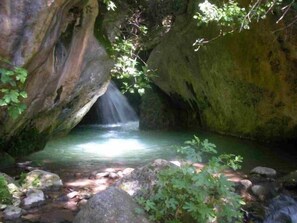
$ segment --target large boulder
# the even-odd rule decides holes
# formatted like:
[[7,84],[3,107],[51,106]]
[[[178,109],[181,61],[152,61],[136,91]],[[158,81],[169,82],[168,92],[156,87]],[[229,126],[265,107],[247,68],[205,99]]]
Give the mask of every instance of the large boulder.
[[160,171],[170,167],[175,167],[175,165],[165,160],[159,159],[156,160],[142,167],[140,167],[136,169],[132,172],[129,175],[125,176],[114,184],[114,186],[119,188],[125,191],[130,195],[135,198],[149,198],[154,192],[155,188],[158,178],[158,173],[160,173]]
[[[78,123],[87,112],[100,95],[104,93],[108,84],[111,62],[103,47],[98,43],[93,34],[95,20],[98,13],[98,0],[88,0],[84,1],[74,0],[46,1],[31,0],[33,1],[21,0],[17,1],[0,1],[0,58],[5,58],[14,65],[24,67],[28,70],[29,75],[25,89],[29,97],[23,101],[28,107],[18,119],[14,120],[7,115],[6,108],[0,107],[0,150],[16,155],[32,152],[42,148],[49,137],[54,134],[66,133]],[[0,62],[0,67],[6,65]]]
[[114,187],[107,188],[107,190],[100,192],[91,198],[74,219],[74,223],[128,223],[149,223],[143,211],[132,198],[124,191]]
[[[183,107],[195,116],[197,127],[202,127],[216,132],[243,137],[264,140],[292,139],[296,138],[297,121],[296,117],[297,109],[297,85],[296,64],[297,58],[296,49],[296,26],[290,28],[290,32],[271,32],[285,26],[286,18],[276,25],[276,18],[270,17],[252,26],[250,30],[225,36],[210,42],[195,52],[192,45],[199,37],[208,40],[216,36],[219,31],[213,25],[198,27],[192,17],[193,12],[190,7],[187,14],[177,16],[171,29],[162,39],[160,44],[152,50],[148,60],[149,69],[155,71],[157,75],[153,78],[153,82],[177,104],[187,104]],[[177,121],[186,123],[183,119]],[[145,113],[140,117],[147,117]]]

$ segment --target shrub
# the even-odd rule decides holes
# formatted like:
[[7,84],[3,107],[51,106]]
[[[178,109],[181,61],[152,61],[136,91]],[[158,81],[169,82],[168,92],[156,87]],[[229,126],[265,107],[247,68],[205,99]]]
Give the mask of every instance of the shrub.
[[[6,60],[0,57],[0,108],[2,107],[7,108],[8,113],[14,120],[26,109],[26,105],[20,102],[22,99],[27,98],[27,94],[24,90],[25,84],[26,78],[27,80],[28,73],[25,69],[20,67],[16,67]],[[6,65],[4,67],[1,66],[1,63]],[[5,68],[6,67],[10,68]]]
[[[214,222],[227,223],[239,221],[241,218],[240,207],[243,203],[239,195],[234,192],[233,183],[229,181],[221,172],[229,167],[235,168],[239,168],[239,163],[243,159],[238,156],[225,154],[218,156],[212,156],[202,169],[197,170],[191,163],[187,162],[179,168],[171,167],[160,172],[155,194],[151,196],[149,200],[139,199],[140,203],[150,215],[153,221],[158,222],[172,223],[193,222]],[[185,142],[185,146],[178,148],[178,151],[186,156],[188,161],[201,162],[203,153],[215,154],[216,152],[214,144],[208,142],[207,140],[201,141],[195,135],[193,140]]]
[[0,204],[11,204],[12,202],[12,196],[9,191],[7,184],[7,183],[4,177],[0,175]]

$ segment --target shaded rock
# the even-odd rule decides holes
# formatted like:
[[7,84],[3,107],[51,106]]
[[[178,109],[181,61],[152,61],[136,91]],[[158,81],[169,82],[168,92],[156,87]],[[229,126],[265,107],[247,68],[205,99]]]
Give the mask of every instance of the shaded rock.
[[7,220],[15,220],[20,218],[22,214],[22,209],[18,207],[13,206],[9,206],[4,210],[3,215],[4,213],[4,219]]
[[291,172],[288,174],[284,176],[277,180],[279,181],[279,182],[283,184],[283,186],[289,188],[293,188],[297,187],[297,170],[292,172]]
[[29,209],[35,207],[37,207],[45,203],[45,197],[43,191],[34,189],[31,190],[30,189],[26,195],[26,198],[24,198],[23,203],[24,210],[25,209]]
[[87,199],[83,199],[79,201],[78,206],[81,208],[87,204],[88,200]]
[[291,197],[284,195],[280,195],[273,199],[267,209],[265,217],[264,223],[289,223],[287,222],[293,223],[297,223],[297,201],[295,200]]
[[111,187],[106,190],[99,193],[92,197],[76,216],[74,220],[74,223],[128,223],[147,223],[149,222],[141,208],[137,204],[127,193],[115,187]]
[[11,156],[8,154],[4,152],[0,152],[0,169],[2,169],[10,167],[14,165],[15,163],[15,159]]
[[34,188],[34,189],[47,190],[56,190],[60,189],[63,185],[62,181],[58,175],[53,173],[41,170],[33,170],[27,174],[23,184],[23,188],[28,190]]
[[279,185],[277,183],[273,183],[267,182],[268,183],[263,183],[251,186],[251,190],[255,196],[256,195],[262,201],[272,198],[277,195],[277,193],[279,190]]
[[[140,120],[140,127],[145,126],[162,117],[167,117],[173,123],[181,123],[188,127],[202,127],[212,131],[243,137],[264,140],[292,139],[296,138],[296,128],[297,124],[296,111],[297,104],[296,95],[297,77],[292,70],[296,71],[296,40],[281,32],[277,33],[268,31],[286,26],[280,23],[276,24],[274,18],[269,17],[254,25],[250,31],[237,33],[217,39],[200,48],[198,52],[194,54],[193,43],[200,37],[205,37],[209,40],[216,36],[217,31],[215,26],[203,26],[197,30],[197,22],[192,19],[192,10],[188,10],[188,12],[176,18],[174,23],[169,32],[164,35],[160,43],[151,51],[147,63],[150,70],[157,70],[158,74],[151,79],[171,100],[167,100],[169,106],[162,105],[162,110],[158,118],[160,108],[149,100],[145,100],[143,107],[149,110],[143,109],[140,118],[144,117],[144,121]],[[167,125],[166,119],[158,121],[161,128]],[[172,107],[181,111],[177,116]],[[292,29],[293,35],[296,36],[296,29]]]
[[135,198],[138,197],[149,197],[150,195],[153,191],[156,184],[157,178],[157,174],[162,170],[169,167],[175,166],[175,165],[165,160],[159,159],[156,160],[142,167],[135,169],[131,174],[124,177],[115,183],[114,186],[115,186],[125,191],[129,194]]
[[267,177],[275,177],[277,173],[276,170],[275,170],[271,168],[258,166],[259,167],[256,167],[249,172],[252,174],[257,174]]

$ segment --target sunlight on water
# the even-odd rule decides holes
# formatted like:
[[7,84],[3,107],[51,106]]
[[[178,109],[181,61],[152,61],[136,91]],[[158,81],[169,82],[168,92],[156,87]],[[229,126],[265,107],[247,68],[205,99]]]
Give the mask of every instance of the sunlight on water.
[[50,165],[49,168],[63,166],[68,166],[72,168],[91,165],[96,166],[117,165],[138,166],[159,158],[171,160],[176,158],[175,145],[182,145],[183,142],[192,138],[194,134],[198,136],[202,139],[207,139],[211,142],[217,145],[217,150],[221,153],[231,153],[243,156],[244,160],[243,169],[247,171],[258,165],[270,167],[285,171],[292,170],[297,167],[295,160],[297,159],[296,154],[288,153],[284,152],[280,153],[281,149],[248,141],[201,131],[197,132],[157,131],[142,131],[138,130],[138,122],[133,122],[125,125],[100,125],[80,126],[73,131],[66,137],[54,139],[48,142],[44,150],[35,153],[26,158],[27,159]]
[[78,148],[82,149],[82,152],[92,153],[100,156],[101,157],[115,157],[124,156],[128,154],[140,152],[142,150],[146,149],[146,145],[142,143],[135,139],[108,139],[104,142],[100,143],[93,142],[77,145],[77,149]]

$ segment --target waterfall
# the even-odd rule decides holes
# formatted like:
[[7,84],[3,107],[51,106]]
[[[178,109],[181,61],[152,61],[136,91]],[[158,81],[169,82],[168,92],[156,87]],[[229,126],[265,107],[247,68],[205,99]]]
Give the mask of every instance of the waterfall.
[[101,118],[102,124],[112,124],[125,123],[133,121],[138,121],[138,117],[133,109],[130,105],[127,99],[119,90],[115,84],[111,81],[105,94],[100,97],[98,101],[98,106]]

